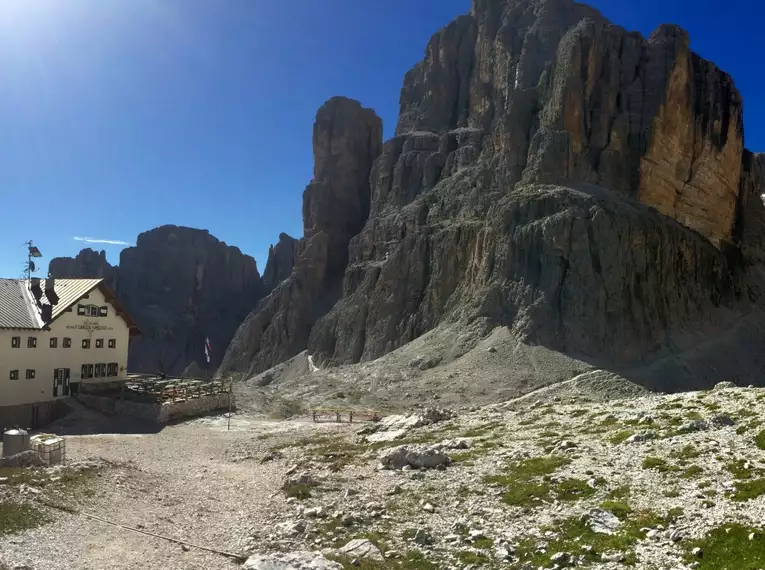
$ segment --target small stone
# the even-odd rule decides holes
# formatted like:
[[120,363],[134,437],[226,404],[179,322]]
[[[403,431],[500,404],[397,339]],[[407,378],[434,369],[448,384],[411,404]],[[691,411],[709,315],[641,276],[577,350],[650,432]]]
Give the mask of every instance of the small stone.
[[601,554],[601,560],[609,562],[622,562],[625,558],[624,553],[617,551],[611,551]]
[[486,350],[490,353],[496,353],[497,349],[493,346],[491,346]]
[[703,553],[702,549],[699,547],[694,547],[691,552],[692,555],[697,557],[701,557]]
[[558,564],[564,564],[569,562],[570,556],[567,552],[559,552],[554,554],[550,558],[551,562]]
[[430,503],[427,503],[422,507],[424,511],[431,513],[433,513],[435,510],[434,506]]
[[297,465],[293,465],[285,472],[285,476],[289,476],[293,474],[297,471],[298,467]]
[[756,536],[755,533],[751,533],[748,535],[748,539],[751,541],[754,540],[755,536]]
[[650,539],[654,539],[655,538],[659,535],[659,531],[655,529],[651,529],[646,533],[646,537]]
[[719,390],[730,389],[738,387],[732,382],[728,381],[723,381],[716,384],[713,389],[716,391]]
[[675,529],[674,529],[669,532],[668,536],[669,540],[673,542],[677,542],[681,540],[682,538],[682,534],[679,530]]
[[182,544],[181,547],[184,552],[188,552],[190,549],[190,547],[188,545],[184,544]]
[[625,439],[623,443],[626,444],[630,444],[639,443],[652,440],[656,437],[655,432],[647,431],[642,433],[634,434]]
[[424,528],[418,528],[414,536],[415,543],[422,545],[430,545],[434,542],[433,538],[428,531]]
[[468,534],[469,535],[469,539],[471,542],[484,537],[485,535],[483,530],[470,530]]
[[503,548],[497,548],[494,552],[495,559],[496,558],[500,560],[504,560],[510,558],[511,554],[507,549]]

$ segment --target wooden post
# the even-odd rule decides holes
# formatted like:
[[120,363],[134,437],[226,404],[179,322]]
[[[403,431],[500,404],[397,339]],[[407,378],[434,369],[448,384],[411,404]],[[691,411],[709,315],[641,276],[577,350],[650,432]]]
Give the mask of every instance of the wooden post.
[[227,430],[230,430],[231,419],[232,407],[232,400],[233,382],[232,382],[229,387],[229,393],[228,404],[229,402],[228,411],[228,419]]
[[353,411],[350,411],[349,414],[349,423],[353,423]]

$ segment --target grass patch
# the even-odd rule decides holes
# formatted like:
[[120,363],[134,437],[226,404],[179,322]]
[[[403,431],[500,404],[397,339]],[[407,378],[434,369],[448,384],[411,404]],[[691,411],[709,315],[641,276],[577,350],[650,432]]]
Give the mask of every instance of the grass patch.
[[684,470],[680,476],[684,479],[692,479],[700,477],[704,472],[703,468],[697,465],[693,465]]
[[666,489],[661,493],[666,497],[669,498],[676,498],[680,496],[680,490],[675,487],[671,487]]
[[[559,468],[571,462],[569,458],[554,456],[544,456],[524,460],[509,467],[505,475],[489,476],[484,479],[487,483],[503,486],[508,489],[503,498],[506,504],[517,506],[533,506],[545,501],[549,501],[554,491],[553,486],[548,480],[539,480],[552,474]],[[578,483],[570,482],[576,480],[565,480],[569,482],[559,491],[566,496],[577,495]],[[558,484],[560,488],[565,481]]]
[[462,564],[469,565],[476,565],[481,566],[490,563],[491,559],[482,553],[464,550],[457,553],[457,558]]
[[620,501],[607,500],[601,503],[600,507],[605,510],[613,514],[621,520],[625,520],[628,516],[628,515],[632,513],[632,509],[627,503]]
[[761,470],[755,470],[751,465],[751,463],[747,466],[748,461],[741,459],[727,461],[725,464],[726,469],[737,479],[750,479],[755,474],[761,472]]
[[608,498],[613,500],[625,498],[630,495],[630,488],[627,486],[620,486],[608,493]]
[[760,478],[746,481],[740,481],[736,482],[736,488],[731,498],[735,501],[742,502],[759,497],[765,494],[765,479]]
[[590,497],[594,494],[595,490],[582,480],[573,478],[568,478],[556,484],[553,489],[555,495],[558,500],[565,501],[574,501]]
[[692,444],[687,444],[682,448],[671,455],[676,458],[682,460],[688,460],[698,458],[702,453],[696,449]]
[[[698,563],[697,570],[726,570],[730,569],[743,570],[757,570],[762,568],[765,557],[765,540],[761,538],[762,531],[735,523],[731,523],[714,529],[702,539],[684,542],[684,546],[686,550],[685,558],[688,563],[694,561]],[[690,552],[696,547],[701,548],[703,556],[699,557],[695,556]],[[748,540],[751,533],[761,535],[753,540]]]
[[485,424],[468,429],[461,434],[460,433],[460,437],[477,437],[485,435],[497,429],[505,426],[504,422],[491,422],[486,424]]
[[617,432],[610,437],[609,438],[609,442],[615,445],[621,444],[634,434],[634,431],[630,430],[622,430]]
[[670,464],[662,458],[657,457],[653,456],[648,456],[643,459],[642,465],[642,469],[653,469],[663,473],[666,472],[676,471],[679,469],[677,467]]
[[[521,561],[535,567],[548,567],[551,562],[550,557],[557,552],[568,552],[586,564],[598,562],[603,551],[617,550],[623,552],[626,557],[622,565],[629,566],[636,564],[636,558],[632,548],[637,541],[645,538],[646,530],[668,522],[667,517],[661,517],[650,511],[644,511],[625,513],[624,506],[620,505],[619,512],[626,517],[619,529],[611,535],[594,532],[590,527],[586,516],[569,518],[548,529],[556,533],[558,537],[547,545],[544,552],[538,550],[534,538],[521,541],[515,553]],[[590,551],[583,550],[585,545],[593,546]]]
[[493,539],[486,537],[480,537],[475,540],[472,544],[474,548],[486,550],[490,549],[493,545]]
[[44,525],[52,520],[45,512],[33,506],[17,504],[8,502],[0,502],[0,536],[7,534],[13,534]]
[[755,437],[755,443],[758,448],[762,450],[765,450],[765,430],[761,430]]

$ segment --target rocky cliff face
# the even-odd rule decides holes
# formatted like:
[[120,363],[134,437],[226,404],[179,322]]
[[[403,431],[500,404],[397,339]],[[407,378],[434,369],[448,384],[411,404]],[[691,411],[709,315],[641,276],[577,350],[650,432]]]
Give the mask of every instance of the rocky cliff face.
[[[348,262],[348,243],[363,227],[369,213],[370,201],[369,174],[382,146],[382,123],[374,112],[349,99],[338,97],[329,100],[318,111],[313,133],[314,177],[303,194],[304,237],[296,243],[286,236],[270,253],[265,282],[276,287],[246,319],[237,332],[228,349],[221,367],[224,371],[262,371],[304,350],[313,326],[318,318],[327,313],[341,296],[343,275]],[[291,274],[283,280],[289,268]]]
[[[371,170],[371,211],[362,230],[350,242],[341,300],[311,327],[308,349],[316,360],[331,364],[374,359],[447,322],[509,327],[518,340],[540,344],[620,369],[642,365],[682,352],[706,333],[710,339],[742,315],[760,311],[759,263],[763,254],[762,159],[743,150],[742,100],[730,77],[691,51],[687,34],[676,26],[661,26],[648,39],[610,24],[595,10],[569,0],[474,0],[471,11],[432,36],[423,60],[404,77],[396,136],[385,143]],[[290,338],[294,329],[289,319],[281,319],[266,343],[237,337],[236,357],[223,362],[230,369],[262,370],[297,349],[271,354],[274,336]],[[290,287],[289,301],[299,307],[314,284],[307,274],[304,285]],[[301,339],[311,319],[300,321]]]
[[263,286],[264,292],[269,292],[291,275],[295,264],[295,260],[299,253],[302,242],[284,233],[280,233],[277,245],[270,247],[266,267],[263,276]]
[[108,285],[114,289],[117,269],[107,262],[105,251],[97,252],[89,248],[81,250],[74,258],[56,258],[52,259],[49,265],[49,272],[52,277],[71,278],[100,278],[105,279]]
[[224,352],[236,329],[261,296],[261,281],[254,259],[213,237],[207,231],[168,225],[140,234],[135,245],[122,251],[118,268],[110,268],[103,255],[85,250],[74,259],[60,258],[51,261],[49,270],[54,277],[104,277],[112,271],[114,275],[111,285],[117,296],[136,320],[142,334],[131,342],[129,353],[129,367],[132,372],[155,372],[162,369],[169,374],[179,374],[193,362],[204,366],[204,340],[208,336],[213,348],[210,366],[211,372],[221,362]]

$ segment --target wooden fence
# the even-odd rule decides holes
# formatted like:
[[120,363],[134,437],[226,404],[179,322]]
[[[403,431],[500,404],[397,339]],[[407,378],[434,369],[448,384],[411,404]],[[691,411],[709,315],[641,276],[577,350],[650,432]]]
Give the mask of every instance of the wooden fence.
[[123,400],[158,403],[183,401],[218,394],[232,392],[232,382],[228,380],[192,379],[139,379],[126,382],[120,396]]
[[370,421],[377,422],[383,417],[382,413],[372,410],[345,409],[343,408],[316,408],[312,410],[312,418],[314,422],[327,421],[334,421],[340,424],[346,416],[348,419],[348,423],[353,423],[354,419],[358,421]]

